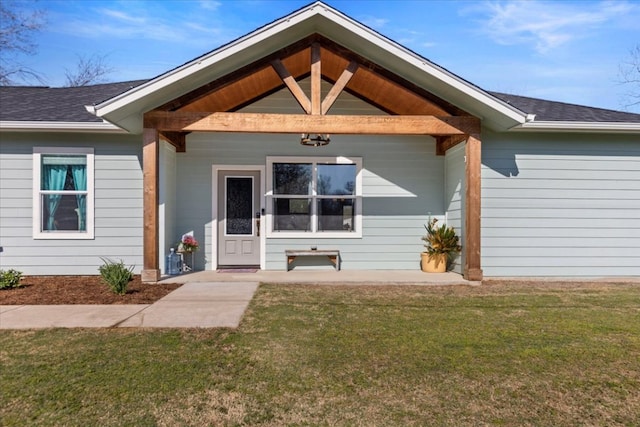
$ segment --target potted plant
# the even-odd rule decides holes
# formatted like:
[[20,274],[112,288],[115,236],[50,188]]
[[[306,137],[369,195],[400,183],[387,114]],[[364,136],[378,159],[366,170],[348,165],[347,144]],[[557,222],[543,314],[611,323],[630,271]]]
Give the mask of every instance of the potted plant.
[[435,224],[439,221],[433,217],[425,227],[427,234],[421,238],[425,243],[426,251],[422,252],[421,257],[421,265],[422,271],[429,272],[445,272],[454,255],[461,251],[461,247],[459,243],[459,238],[456,234],[454,228],[443,224],[439,227]]

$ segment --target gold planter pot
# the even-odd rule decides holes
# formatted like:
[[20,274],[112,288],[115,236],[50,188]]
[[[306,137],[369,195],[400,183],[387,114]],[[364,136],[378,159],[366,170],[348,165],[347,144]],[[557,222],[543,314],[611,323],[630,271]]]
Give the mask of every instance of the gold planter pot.
[[421,252],[421,268],[423,272],[436,273],[442,273],[446,272],[447,262],[447,254],[438,254],[430,255],[426,252]]

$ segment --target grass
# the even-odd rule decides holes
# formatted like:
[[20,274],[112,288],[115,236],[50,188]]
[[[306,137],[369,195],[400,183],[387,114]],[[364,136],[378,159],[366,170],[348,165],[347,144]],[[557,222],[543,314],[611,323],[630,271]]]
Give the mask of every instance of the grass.
[[551,286],[412,287],[331,287],[262,285],[238,330],[82,330],[0,331],[0,425],[134,426],[219,425],[344,425],[363,426],[390,425],[625,426],[640,425],[640,287],[631,285]]

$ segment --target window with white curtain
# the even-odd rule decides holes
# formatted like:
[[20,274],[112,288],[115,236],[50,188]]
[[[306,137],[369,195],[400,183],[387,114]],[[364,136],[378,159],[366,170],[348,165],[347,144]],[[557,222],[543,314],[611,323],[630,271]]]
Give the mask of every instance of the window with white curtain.
[[68,239],[90,239],[94,237],[93,197],[94,189],[93,181],[94,173],[94,154],[92,148],[68,148],[36,147],[33,154],[34,190],[33,234],[35,238]]
[[361,203],[362,191],[361,176],[362,162],[360,158],[292,157],[270,157],[267,159],[268,231],[269,237],[361,237]]

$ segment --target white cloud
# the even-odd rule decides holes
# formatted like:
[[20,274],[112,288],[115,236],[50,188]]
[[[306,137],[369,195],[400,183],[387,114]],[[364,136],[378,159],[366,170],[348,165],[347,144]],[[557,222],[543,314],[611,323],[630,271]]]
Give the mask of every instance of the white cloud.
[[114,18],[119,21],[123,21],[134,24],[141,24],[145,22],[145,19],[140,17],[132,16],[123,12],[115,10],[109,9],[99,9],[97,12],[111,18]]
[[586,2],[554,2],[533,0],[529,1],[508,0],[487,2],[469,8],[462,13],[477,13],[486,15],[481,21],[482,31],[498,43],[506,45],[525,44],[532,44],[538,53],[546,53],[573,40],[586,37],[593,31],[603,27],[615,25],[616,20],[622,19],[638,6],[622,1]]
[[57,31],[81,37],[92,38],[103,38],[107,37],[123,40],[148,40],[177,43],[189,42],[193,44],[199,43],[208,46],[212,43],[211,35],[223,37],[224,28],[215,24],[213,19],[208,18],[221,3],[215,1],[203,1],[198,4],[207,12],[177,14],[160,8],[156,9],[149,9],[143,2],[142,7],[137,2],[124,2],[124,9],[108,8],[95,9],[91,17],[69,15],[63,18],[66,24],[57,27]]
[[388,19],[383,18],[379,18],[371,16],[364,16],[360,18],[360,21],[369,27],[378,30],[385,26],[389,21]]
[[213,0],[201,0],[199,3],[201,8],[211,11],[216,11],[222,4],[221,2]]

